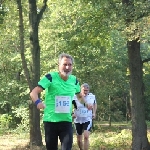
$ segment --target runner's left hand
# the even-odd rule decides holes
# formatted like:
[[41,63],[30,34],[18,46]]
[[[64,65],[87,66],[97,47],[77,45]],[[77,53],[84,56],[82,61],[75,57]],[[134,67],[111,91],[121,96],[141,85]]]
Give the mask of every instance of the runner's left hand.
[[96,114],[94,112],[92,115],[92,119],[95,119],[96,118]]

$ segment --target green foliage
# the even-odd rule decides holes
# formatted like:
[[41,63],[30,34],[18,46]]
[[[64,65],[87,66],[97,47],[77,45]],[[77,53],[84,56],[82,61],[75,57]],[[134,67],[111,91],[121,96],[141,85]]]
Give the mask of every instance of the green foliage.
[[2,4],[0,4],[0,25],[3,24],[3,23],[5,12],[4,8]]
[[[116,30],[112,30],[112,26],[109,26],[110,22],[106,16],[105,11],[103,11],[104,2],[102,6],[98,1],[94,6],[93,3],[81,3],[78,1],[70,1],[65,5],[65,1],[57,1],[53,2],[48,2],[48,9],[40,25],[40,39],[42,49],[41,58],[42,74],[45,74],[47,67],[49,71],[57,70],[57,55],[62,52],[69,53],[74,56],[75,60],[75,64],[73,73],[77,76],[81,84],[84,82],[88,82],[91,87],[91,91],[96,95],[98,103],[100,104],[98,109],[103,110],[103,107],[107,112],[108,100],[108,94],[112,97],[118,97],[117,93],[122,93],[122,95],[119,95],[121,103],[123,98],[124,93],[128,93],[128,76],[126,75],[127,67],[127,63],[126,46],[125,39],[122,34]],[[125,112],[122,113],[125,114]]]
[[17,124],[17,127],[15,131],[17,132],[21,132],[24,131],[29,132],[29,110],[23,106],[18,107],[20,108],[15,108],[13,111],[13,112],[15,116],[15,117],[20,118],[21,122]]
[[0,128],[9,129],[10,125],[12,121],[12,116],[7,114],[4,114],[0,115]]
[[11,107],[9,101],[2,101],[0,102],[0,106],[1,110],[0,108],[0,114],[10,113],[9,112],[11,111]]
[[[112,120],[118,121],[125,120],[126,112],[126,107],[124,99],[126,96],[129,104],[129,84],[128,63],[126,45],[125,26],[123,20],[125,13],[121,5],[121,2],[116,0],[112,1],[106,0],[99,1],[91,0],[93,1],[83,0],[82,2],[78,0],[74,1],[58,0],[53,1],[48,1],[48,7],[39,26],[39,35],[41,51],[41,76],[46,74],[47,72],[57,70],[57,58],[59,53],[64,52],[71,54],[75,58],[75,63],[73,72],[77,77],[81,84],[85,82],[89,83],[91,92],[92,92],[96,95],[98,106],[97,120],[108,120],[109,115],[111,114]],[[28,107],[27,102],[29,98],[29,90],[21,63],[19,47],[18,18],[17,6],[15,1],[6,1],[7,11],[6,15],[3,16],[3,26],[1,26],[0,47],[0,54],[1,58],[0,63],[0,71],[2,72],[0,75],[1,82],[0,87],[0,108],[1,106],[0,114],[9,114],[14,118],[13,122],[19,123],[18,118],[23,119],[21,123],[23,128],[27,125],[28,127],[28,117],[24,119],[25,111]],[[145,59],[150,56],[149,41],[149,18],[145,17],[144,19],[140,19],[136,22],[141,29],[141,46],[142,58]],[[31,74],[32,71],[31,54],[29,45],[28,4],[26,1],[22,1],[24,22],[25,52],[26,60]],[[149,63],[144,65],[144,81],[146,89],[145,93],[146,105],[146,118],[150,120],[149,111],[150,96],[149,93]],[[136,13],[140,7],[140,11],[147,12],[148,5],[136,3]],[[40,10],[43,1],[39,0],[37,2],[38,9]],[[109,111],[109,101],[108,96],[111,96],[111,108]],[[134,22],[127,30],[136,28]],[[22,118],[21,111],[24,113]]]
[[[103,115],[106,110],[105,119],[108,117],[108,94],[115,98],[119,90],[123,91],[128,88],[126,80],[126,60],[124,45],[120,46],[124,41],[117,31],[108,32],[110,31],[108,19],[107,19],[100,3],[98,2],[96,6],[91,3],[81,3],[78,1],[58,1],[48,2],[48,7],[40,25],[39,35],[41,48],[41,75],[43,75],[49,71],[57,70],[57,57],[60,52],[67,52],[74,56],[75,60],[74,73],[77,76],[80,83],[87,82],[91,85],[91,90],[96,96],[100,107],[97,109],[104,110]],[[1,94],[0,99],[3,106],[4,101],[8,101],[12,107],[10,110],[19,108],[22,104],[26,104],[26,102],[29,98],[29,91],[26,82],[21,62],[18,46],[19,46],[18,20],[16,4],[8,1],[6,6],[10,8],[5,17],[4,23],[5,27],[1,31],[3,35],[1,42],[1,49],[0,53],[1,57],[0,70],[4,73],[0,75],[3,80],[0,87]],[[28,10],[27,3],[23,1],[24,22],[25,30],[24,34],[25,40],[25,45],[26,49],[25,54],[27,62],[29,68],[32,69],[31,56],[29,47]],[[42,1],[38,1],[38,7],[40,10]],[[2,110],[7,109],[3,107]],[[122,102],[121,99],[119,105]],[[124,65],[125,69],[123,69]]]

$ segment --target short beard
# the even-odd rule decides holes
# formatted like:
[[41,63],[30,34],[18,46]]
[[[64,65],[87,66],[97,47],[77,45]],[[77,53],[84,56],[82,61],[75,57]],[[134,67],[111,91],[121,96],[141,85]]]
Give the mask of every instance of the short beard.
[[61,74],[66,77],[67,77],[73,73],[71,71],[67,73],[63,71],[62,70]]

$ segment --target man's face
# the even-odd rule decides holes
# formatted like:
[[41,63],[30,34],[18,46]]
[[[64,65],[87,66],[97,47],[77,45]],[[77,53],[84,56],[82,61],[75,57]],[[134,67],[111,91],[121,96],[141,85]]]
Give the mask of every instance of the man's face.
[[82,87],[81,90],[82,95],[84,96],[88,95],[89,91],[89,88],[87,87]]
[[72,60],[69,58],[63,57],[60,63],[59,64],[59,71],[61,75],[65,76],[65,77],[70,75],[72,72],[72,68],[73,68],[72,64]]

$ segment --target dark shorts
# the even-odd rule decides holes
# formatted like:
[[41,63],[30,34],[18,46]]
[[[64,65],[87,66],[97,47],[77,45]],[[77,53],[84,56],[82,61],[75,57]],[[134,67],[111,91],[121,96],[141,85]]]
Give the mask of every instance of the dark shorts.
[[61,144],[61,150],[71,150],[73,141],[73,137],[72,122],[44,122],[45,135],[45,139],[46,145],[47,150],[58,150],[58,137],[59,137]]
[[85,130],[90,131],[92,126],[92,121],[89,121],[81,124],[79,123],[75,123],[76,134],[78,135],[82,135],[83,131]]

